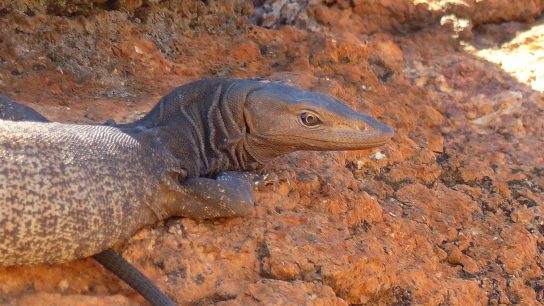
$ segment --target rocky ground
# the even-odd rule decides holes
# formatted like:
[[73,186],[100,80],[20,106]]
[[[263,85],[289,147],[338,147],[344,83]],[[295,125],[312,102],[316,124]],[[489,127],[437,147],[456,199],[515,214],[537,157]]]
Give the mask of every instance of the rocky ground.
[[[388,1],[355,0],[195,1],[125,0],[0,1],[0,93],[39,110],[50,119],[67,122],[100,122],[112,118],[120,122],[134,119],[152,107],[159,97],[178,85],[207,76],[264,77],[331,94],[395,127],[398,133],[388,145],[372,151],[292,154],[273,162],[266,171],[291,174],[291,180],[256,191],[257,206],[249,217],[206,221],[175,219],[138,232],[122,253],[177,302],[186,305],[237,305],[260,304],[340,305],[355,304],[382,305],[451,305],[512,304],[535,305],[544,303],[544,85],[544,22],[538,17],[544,9],[543,0],[410,0]],[[0,268],[0,305],[140,305],[144,300],[90,258],[58,266]]]

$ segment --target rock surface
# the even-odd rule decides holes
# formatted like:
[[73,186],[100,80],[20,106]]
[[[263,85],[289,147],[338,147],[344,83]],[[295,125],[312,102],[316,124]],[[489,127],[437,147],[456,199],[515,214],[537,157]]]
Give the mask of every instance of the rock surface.
[[[291,179],[256,191],[257,205],[250,217],[205,221],[172,219],[137,233],[126,245],[123,255],[180,304],[222,305],[275,304],[325,305],[367,304],[372,305],[485,305],[513,304],[536,305],[544,302],[544,138],[544,96],[530,80],[540,80],[544,71],[536,67],[532,70],[507,60],[512,51],[519,57],[543,50],[544,36],[538,16],[544,8],[544,1],[532,0],[439,1],[423,0],[381,1],[360,0],[290,1],[142,1],[21,1],[0,3],[0,93],[33,107],[54,121],[77,122],[130,121],[151,108],[160,97],[178,85],[206,76],[266,77],[339,97],[355,108],[372,114],[398,130],[392,142],[373,151],[292,154],[274,161],[265,170],[275,173],[288,173]],[[0,305],[140,305],[145,301],[90,258],[58,266],[0,268]],[[506,55],[502,61],[484,50]],[[525,31],[522,38],[512,40],[519,31]]]

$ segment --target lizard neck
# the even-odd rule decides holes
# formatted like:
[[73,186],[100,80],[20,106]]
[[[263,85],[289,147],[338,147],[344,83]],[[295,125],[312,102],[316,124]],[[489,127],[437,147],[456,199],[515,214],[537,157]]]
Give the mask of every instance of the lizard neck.
[[274,144],[273,139],[268,139],[264,137],[250,134],[246,134],[244,148],[245,154],[249,157],[247,158],[255,161],[260,164],[264,164],[271,160],[275,158],[295,151],[292,147],[281,144]]
[[212,176],[222,171],[233,170],[250,170],[255,168],[260,160],[256,159],[246,147],[248,143],[245,123],[243,112],[246,97],[255,87],[254,82],[237,81],[218,79],[209,79],[193,83],[189,86],[181,86],[166,96],[143,118],[130,124],[119,126],[145,144],[176,158],[189,177],[204,176]]

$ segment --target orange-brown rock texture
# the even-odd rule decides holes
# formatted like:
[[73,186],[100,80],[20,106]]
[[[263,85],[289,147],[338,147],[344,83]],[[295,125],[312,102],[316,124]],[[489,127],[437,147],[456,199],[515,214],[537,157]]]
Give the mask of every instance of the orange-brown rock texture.
[[[264,169],[283,177],[280,184],[256,190],[256,206],[250,217],[202,221],[183,218],[169,220],[138,232],[123,248],[123,254],[180,305],[347,305],[352,304],[375,305],[536,305],[544,303],[544,96],[530,80],[542,80],[544,55],[543,0],[336,0],[172,1],[150,0],[0,1],[0,93],[35,108],[52,120],[71,122],[127,121],[139,117],[174,87],[206,76],[263,77],[334,95],[361,111],[371,113],[398,131],[390,143],[372,151],[291,154],[275,161]],[[90,258],[58,266],[0,268],[0,305],[141,305],[145,300]],[[509,55],[506,61],[485,55]],[[509,44],[522,32],[525,38]]]

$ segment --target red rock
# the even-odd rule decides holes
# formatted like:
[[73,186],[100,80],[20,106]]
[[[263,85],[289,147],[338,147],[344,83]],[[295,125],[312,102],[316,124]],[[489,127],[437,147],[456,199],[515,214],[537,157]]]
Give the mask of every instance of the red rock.
[[324,279],[325,283],[330,285],[334,289],[337,294],[351,304],[356,303],[367,303],[372,297],[383,293],[391,287],[395,280],[394,274],[388,270],[386,264],[377,259],[371,258],[365,258],[360,260],[348,267],[338,267],[333,270],[328,270],[323,271]]
[[[358,110],[372,114],[397,130],[391,142],[379,149],[332,153],[300,152],[276,160],[264,169],[279,174],[288,169],[294,179],[255,191],[256,205],[249,217],[200,222],[184,218],[167,221],[141,230],[119,250],[179,304],[230,304],[273,303],[326,305],[358,303],[377,305],[432,305],[537,304],[543,300],[540,291],[543,199],[544,131],[542,95],[487,60],[461,50],[452,34],[472,36],[475,44],[486,40],[497,49],[524,59],[519,50],[537,53],[543,40],[538,25],[508,44],[508,40],[532,25],[510,23],[538,16],[544,5],[537,1],[417,1],[271,1],[267,4],[282,3],[281,9],[268,20],[276,29],[266,29],[251,23],[251,14],[260,12],[250,1],[134,1],[122,10],[94,1],[68,1],[66,6],[57,6],[59,1],[25,1],[0,2],[0,92],[33,107],[53,120],[94,124],[112,118],[120,122],[130,121],[149,110],[161,96],[183,83],[208,76],[265,77],[336,96]],[[144,300],[91,259],[55,266],[0,268],[0,300],[10,304],[60,304],[141,305]],[[524,73],[538,81],[539,74],[514,65],[514,74]],[[462,25],[458,30],[439,25],[453,14],[451,25]]]
[[140,39],[134,40],[126,39],[120,47],[120,55],[127,58],[129,60],[133,60],[138,62],[145,67],[151,72],[168,73],[172,70],[172,63],[163,56],[153,41],[145,39]]
[[499,257],[504,263],[504,268],[507,273],[516,275],[521,273],[522,269],[541,271],[536,266],[535,259],[537,252],[537,248],[535,239],[524,227],[517,225],[513,226],[507,227],[501,235],[504,240],[504,242],[499,250]]
[[113,6],[117,9],[123,9],[128,11],[132,11],[142,6],[144,1],[142,0],[114,0],[113,2]]
[[463,270],[467,272],[472,274],[477,273],[480,271],[478,266],[476,262],[471,258],[468,256],[465,255],[461,257],[459,264],[460,264],[463,266]]
[[57,84],[53,84],[53,85],[50,90],[52,94],[57,95],[59,95],[63,93],[63,91],[61,87]]
[[219,305],[246,305],[258,302],[274,301],[274,303],[283,304],[316,305],[336,305],[341,306],[348,305],[345,301],[337,297],[331,288],[327,286],[312,283],[297,281],[293,282],[289,282],[267,279],[248,286],[244,294],[239,296],[236,300],[232,301],[220,302]]
[[36,293],[27,295],[18,299],[17,300],[17,305],[25,306],[42,305],[58,305],[58,301],[61,300],[67,304],[76,306],[93,305],[114,305],[125,306],[136,305],[139,304],[121,295],[117,295],[105,297],[95,296],[87,296],[75,294],[71,295],[63,295],[56,293]]
[[352,209],[348,212],[347,216],[347,220],[348,224],[353,225],[358,225],[364,222],[371,224],[377,223],[383,221],[383,211],[376,199],[370,196],[366,193],[363,193],[360,199],[355,202]]
[[411,166],[406,165],[402,166],[402,164],[397,167],[393,168],[390,173],[390,178],[392,181],[397,183],[406,180],[417,179],[421,181],[426,184],[432,183],[439,177],[442,172],[441,168],[436,164],[416,166],[410,165]]
[[489,177],[493,177],[493,170],[487,165],[483,162],[472,160],[460,168],[461,176],[464,182],[472,182],[482,180],[485,176]]
[[535,210],[533,209],[528,208],[524,207],[519,207],[521,208],[517,208],[511,213],[511,217],[514,222],[524,224],[530,224],[533,219],[542,214],[537,214]]
[[448,257],[447,259],[449,263],[454,265],[457,264],[461,264],[461,261],[464,255],[459,249],[459,248],[453,245],[450,245],[447,249]]
[[433,249],[436,255],[440,261],[446,260],[448,257],[448,253],[445,252],[442,248],[436,247]]
[[234,60],[236,60],[246,62],[254,61],[258,60],[261,56],[260,50],[259,49],[256,43],[250,41],[248,42],[243,42],[239,47],[234,50],[232,55]]

